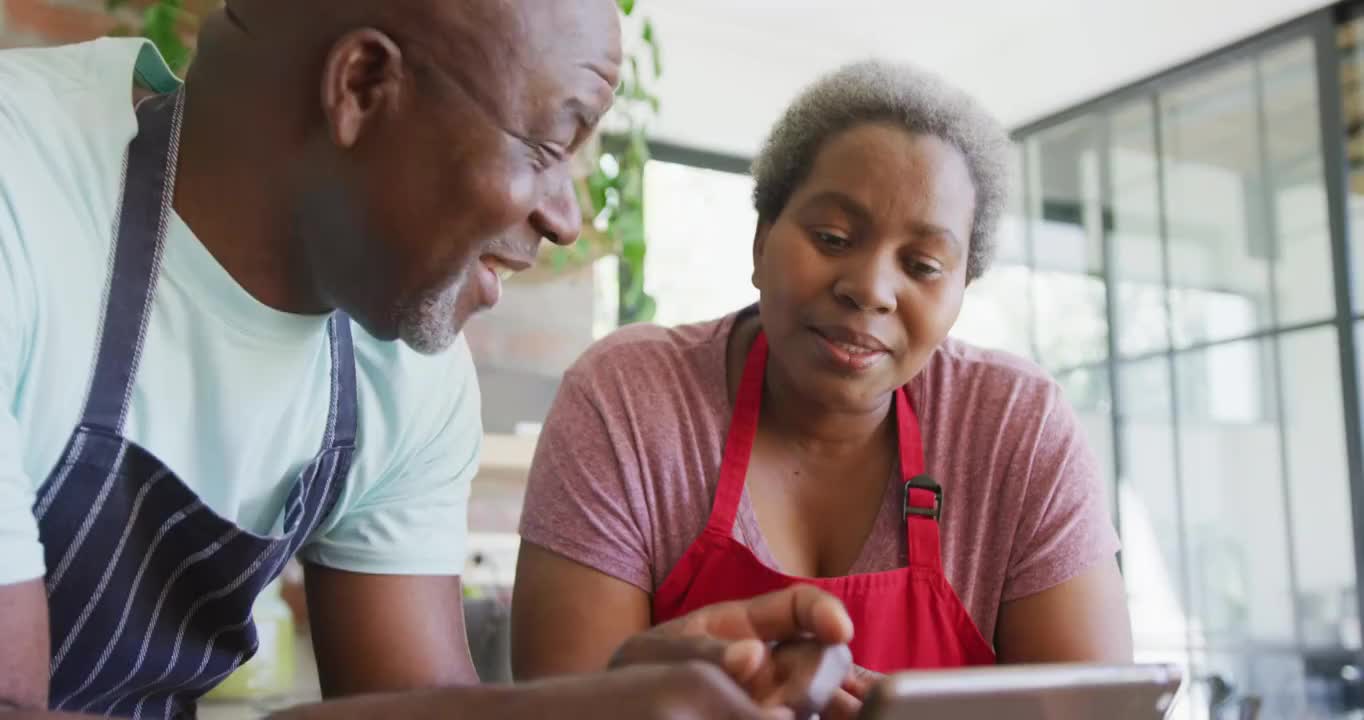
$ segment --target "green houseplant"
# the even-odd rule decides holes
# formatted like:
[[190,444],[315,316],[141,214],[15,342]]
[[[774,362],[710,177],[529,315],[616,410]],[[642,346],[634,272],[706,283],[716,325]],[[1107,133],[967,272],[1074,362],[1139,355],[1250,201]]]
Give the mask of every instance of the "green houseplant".
[[192,37],[197,27],[199,14],[206,8],[196,6],[187,8],[183,0],[156,0],[143,6],[139,12],[128,0],[106,0],[106,8],[124,21],[114,29],[114,34],[123,35],[138,34],[151,40],[158,48],[172,70],[179,74],[188,66],[193,52],[187,38]]
[[[542,259],[550,275],[583,266],[604,256],[615,255],[619,261],[619,324],[652,320],[656,310],[655,300],[644,290],[646,248],[644,174],[649,158],[648,123],[659,111],[659,100],[652,90],[662,71],[659,46],[653,23],[637,15],[637,0],[617,0],[627,27],[636,32],[628,42],[616,104],[605,124],[609,131],[595,140],[583,156],[577,186],[584,215],[583,240],[571,248],[549,248]],[[155,0],[143,6],[126,0],[106,0],[108,9],[123,21],[115,33],[141,35],[153,41],[174,71],[181,74],[193,58],[192,42],[201,14],[220,5],[218,0]]]
[[587,154],[591,162],[585,178],[579,183],[581,205],[585,212],[583,241],[571,248],[557,248],[551,251],[551,260],[557,267],[593,260],[603,255],[614,254],[619,258],[619,324],[650,321],[656,313],[656,302],[645,290],[645,261],[647,250],[644,173],[649,160],[648,123],[659,111],[659,99],[651,89],[662,74],[661,56],[655,28],[648,18],[635,18],[636,0],[617,0],[628,27],[639,27],[638,36],[628,44],[615,106],[606,123],[611,132],[599,141],[596,152]]

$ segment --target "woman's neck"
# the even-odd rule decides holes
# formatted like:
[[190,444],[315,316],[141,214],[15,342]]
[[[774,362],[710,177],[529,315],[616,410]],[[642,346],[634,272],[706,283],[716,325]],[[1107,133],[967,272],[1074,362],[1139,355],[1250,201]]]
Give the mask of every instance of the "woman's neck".
[[[866,458],[869,448],[893,447],[894,421],[892,412],[893,395],[888,395],[884,404],[870,411],[842,412],[828,407],[809,397],[782,370],[780,364],[769,361],[765,378],[762,410],[760,414],[760,430],[817,458],[835,460],[850,456]],[[739,383],[748,354],[761,328],[758,318],[754,315],[740,320],[731,335],[729,358],[731,399],[736,397]],[[890,444],[885,443],[888,436],[893,440]]]

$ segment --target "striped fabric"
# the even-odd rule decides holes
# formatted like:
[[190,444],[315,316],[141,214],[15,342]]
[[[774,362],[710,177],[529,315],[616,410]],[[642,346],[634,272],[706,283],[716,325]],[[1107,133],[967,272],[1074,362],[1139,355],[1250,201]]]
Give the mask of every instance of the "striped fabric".
[[173,188],[183,97],[179,92],[146,100],[138,108],[139,132],[129,147],[123,195],[97,358],[83,417],[62,458],[38,493],[34,508],[45,553],[52,642],[50,700],[52,709],[139,718],[193,718],[197,699],[255,653],[259,641],[250,614],[255,599],[324,520],[339,495],[352,459],[357,422],[355,370],[349,319],[337,313],[330,322],[332,403],[317,456],[292,482],[280,537],[253,535],[216,514],[150,452],[127,441],[121,434],[154,292]]

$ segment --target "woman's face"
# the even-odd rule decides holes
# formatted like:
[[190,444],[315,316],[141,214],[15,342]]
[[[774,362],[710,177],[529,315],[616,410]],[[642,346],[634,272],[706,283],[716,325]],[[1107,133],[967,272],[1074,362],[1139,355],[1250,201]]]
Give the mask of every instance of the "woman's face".
[[754,283],[760,292],[760,316],[772,349],[770,366],[811,402],[837,412],[864,412],[883,407],[890,392],[914,378],[957,320],[966,284],[967,262],[976,197],[966,161],[958,150],[936,137],[912,134],[889,125],[866,123],[829,138],[819,152],[805,181],[797,188],[778,217],[758,227],[754,250]]

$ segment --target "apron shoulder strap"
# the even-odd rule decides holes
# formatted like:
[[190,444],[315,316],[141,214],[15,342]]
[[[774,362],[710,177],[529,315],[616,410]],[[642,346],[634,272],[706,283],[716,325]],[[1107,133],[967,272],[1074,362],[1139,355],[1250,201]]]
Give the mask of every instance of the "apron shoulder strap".
[[356,372],[350,316],[337,310],[331,317],[329,324],[329,332],[331,363],[331,402],[322,450],[353,447],[357,436],[358,414],[358,402]]
[[707,528],[727,535],[732,532],[743,493],[759,421],[768,351],[768,344],[765,333],[759,331],[747,356],[724,449],[712,512]]
[[152,97],[139,104],[136,113],[139,128],[127,151],[121,200],[118,212],[94,368],[81,423],[121,434],[126,415],[159,273],[166,228],[172,206],[184,96],[182,89],[172,94]]
[[906,524],[908,562],[910,567],[921,567],[942,571],[939,525],[943,503],[942,487],[928,475],[920,421],[906,389],[902,387],[896,391],[895,399],[901,475],[904,481],[903,520]]

